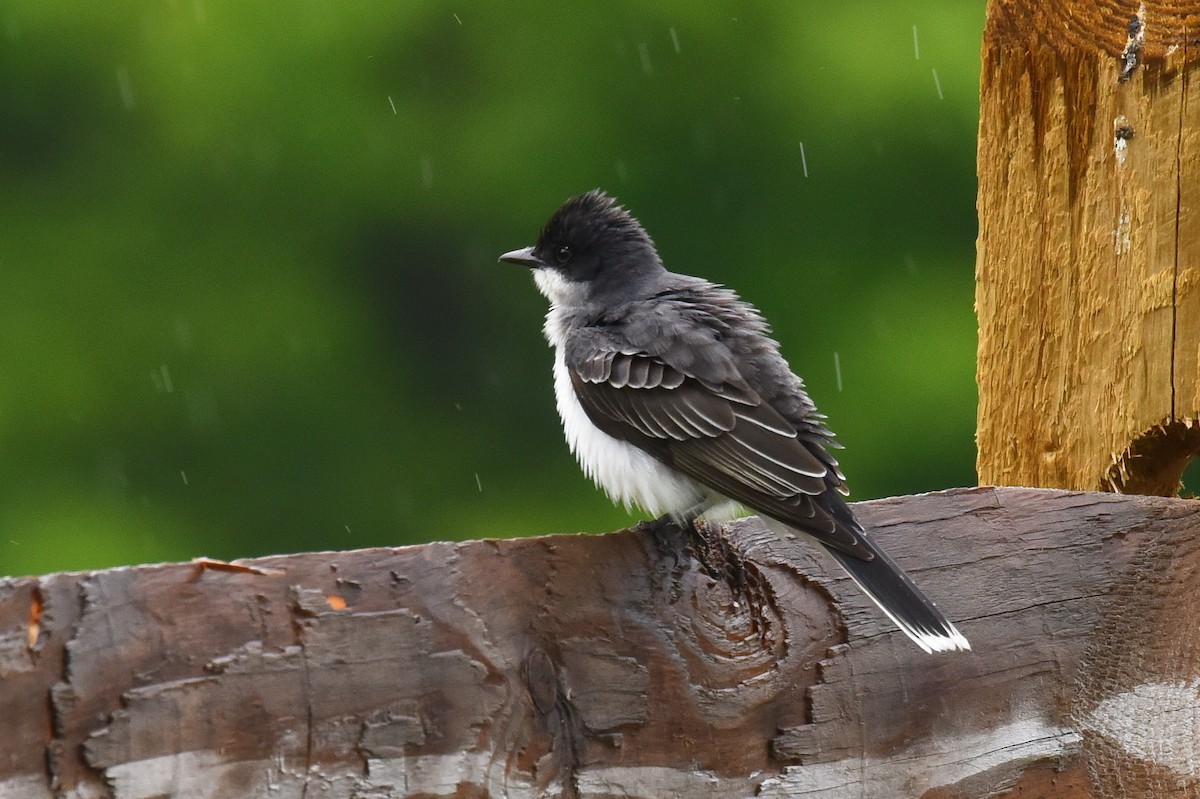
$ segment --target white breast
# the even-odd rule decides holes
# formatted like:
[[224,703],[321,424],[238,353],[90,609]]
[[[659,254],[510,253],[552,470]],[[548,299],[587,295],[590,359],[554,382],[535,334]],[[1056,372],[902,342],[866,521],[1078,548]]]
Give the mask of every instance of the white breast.
[[634,505],[655,516],[671,513],[679,514],[694,508],[705,498],[705,491],[689,478],[677,472],[633,445],[614,438],[598,429],[587,416],[576,395],[560,349],[556,348],[554,379],[557,406],[568,444],[586,474],[616,502],[623,503],[627,509]]
[[[544,329],[547,339],[555,349],[554,384],[557,408],[568,444],[584,471],[613,501],[624,504],[627,509],[636,506],[653,515],[680,514],[693,509],[705,499],[707,492],[698,484],[631,444],[612,437],[598,429],[590,420],[576,396],[564,358],[563,346],[568,330],[556,304],[551,306]],[[539,286],[549,297],[554,291],[547,291],[539,279]],[[551,270],[537,270],[537,275]]]

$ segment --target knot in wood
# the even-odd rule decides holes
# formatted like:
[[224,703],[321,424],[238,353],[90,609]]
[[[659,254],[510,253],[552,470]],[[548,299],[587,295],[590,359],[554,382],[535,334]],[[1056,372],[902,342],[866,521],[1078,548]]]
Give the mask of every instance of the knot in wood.
[[788,642],[784,621],[771,583],[755,563],[743,557],[722,534],[718,525],[702,527],[706,541],[701,560],[702,570],[676,571],[677,592],[690,607],[691,613],[678,615],[675,642],[694,682],[708,689],[726,689],[745,684],[774,669],[787,654]]

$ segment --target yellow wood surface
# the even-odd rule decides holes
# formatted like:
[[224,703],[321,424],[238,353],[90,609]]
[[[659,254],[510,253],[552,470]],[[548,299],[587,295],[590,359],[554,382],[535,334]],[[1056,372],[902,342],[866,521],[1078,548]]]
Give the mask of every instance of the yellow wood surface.
[[979,359],[978,468],[980,483],[1173,494],[1189,457],[1200,445],[1200,161],[1200,4],[1009,0],[990,0],[983,44],[979,156],[979,230],[976,303],[980,326]]

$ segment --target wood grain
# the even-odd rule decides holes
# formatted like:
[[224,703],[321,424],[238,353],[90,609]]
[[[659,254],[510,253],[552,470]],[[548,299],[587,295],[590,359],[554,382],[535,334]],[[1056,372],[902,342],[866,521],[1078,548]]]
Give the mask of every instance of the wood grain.
[[1196,599],[1200,588],[1200,505],[1188,501],[1046,490],[981,488],[863,503],[855,507],[880,541],[971,638],[973,652],[926,656],[896,631],[823,555],[771,536],[755,519],[712,530],[702,549],[677,530],[476,542],[279,557],[254,561],[258,574],[175,564],[0,581],[0,770],[0,797],[422,797],[481,796],[920,797],[1198,796],[1192,724],[1199,724]]
[[980,323],[978,463],[980,482],[1174,495],[1186,462],[1200,446],[1200,270],[1200,80],[1200,7],[1192,2],[1046,2],[990,0],[982,51],[977,308]]

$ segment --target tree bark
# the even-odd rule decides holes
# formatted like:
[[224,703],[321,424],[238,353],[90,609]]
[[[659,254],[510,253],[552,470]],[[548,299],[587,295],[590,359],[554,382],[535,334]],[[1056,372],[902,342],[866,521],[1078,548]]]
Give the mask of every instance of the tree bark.
[[1196,605],[1200,591],[1200,504],[1181,500],[1042,490],[981,488],[861,503],[855,511],[972,641],[973,652],[926,656],[895,630],[828,560],[803,544],[779,541],[753,519],[711,529],[704,548],[676,529],[284,556],[257,560],[238,572],[183,563],[0,581],[0,797],[356,797],[927,797],[1167,797],[1199,795],[1194,729],[1200,722]]
[[1200,142],[1200,7],[1192,0],[1098,3],[1093,0],[989,0],[982,54],[977,302],[980,325],[979,356],[978,468],[981,483],[1175,495],[1184,465],[1200,447]]

